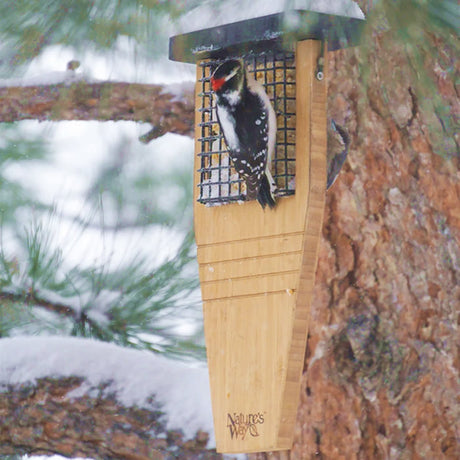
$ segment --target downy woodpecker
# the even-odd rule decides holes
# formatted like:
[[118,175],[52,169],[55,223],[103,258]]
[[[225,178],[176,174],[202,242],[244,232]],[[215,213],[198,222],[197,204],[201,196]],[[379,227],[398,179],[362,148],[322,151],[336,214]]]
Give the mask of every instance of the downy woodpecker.
[[274,193],[276,189],[275,183],[270,172],[271,160],[275,149],[276,137],[276,116],[267,94],[262,85],[246,72],[243,61],[232,59],[224,62],[215,70],[211,78],[211,85],[216,97],[217,117],[232,161],[237,172],[245,179],[247,188],[247,200],[257,199],[263,209],[267,204],[271,208],[275,208],[275,200]]
[[338,124],[331,118],[327,133],[327,190],[332,186],[340,171],[347,157],[350,141],[349,137],[345,129]]

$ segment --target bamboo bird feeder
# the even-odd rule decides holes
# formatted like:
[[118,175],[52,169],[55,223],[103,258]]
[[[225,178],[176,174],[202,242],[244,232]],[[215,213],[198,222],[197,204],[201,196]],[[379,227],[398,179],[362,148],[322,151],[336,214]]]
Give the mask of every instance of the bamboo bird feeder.
[[[327,38],[331,49],[341,44],[329,31],[338,21],[350,40],[362,21],[302,11],[309,20],[309,31],[267,41],[267,30],[281,30],[281,15],[274,15],[174,37],[170,41],[170,58],[197,64],[195,143],[194,203],[195,229],[204,315],[204,321],[217,451],[229,453],[291,449],[298,404],[320,236],[325,203],[327,130],[327,47],[322,45]],[[249,71],[264,85],[277,114],[277,146],[271,169],[279,191],[275,210],[263,210],[257,201],[245,201],[245,185],[231,165],[218,124],[209,78],[216,65],[229,56],[243,58]],[[245,37],[244,30],[251,30],[251,39]],[[205,46],[210,40],[213,46]]]

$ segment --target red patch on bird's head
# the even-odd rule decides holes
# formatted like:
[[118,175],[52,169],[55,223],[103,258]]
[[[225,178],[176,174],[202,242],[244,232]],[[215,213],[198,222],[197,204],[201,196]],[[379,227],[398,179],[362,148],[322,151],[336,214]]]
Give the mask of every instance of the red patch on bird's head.
[[226,80],[224,79],[226,78],[217,78],[211,77],[211,84],[213,91],[217,91],[222,87]]

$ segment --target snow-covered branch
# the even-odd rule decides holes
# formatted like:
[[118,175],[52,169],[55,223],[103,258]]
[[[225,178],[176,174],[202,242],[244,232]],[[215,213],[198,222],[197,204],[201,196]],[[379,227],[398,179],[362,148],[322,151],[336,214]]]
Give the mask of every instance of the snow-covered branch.
[[145,122],[153,125],[156,137],[167,132],[192,136],[194,120],[193,84],[184,84],[181,88],[158,85],[120,82],[88,82],[84,80],[48,84],[28,85],[27,81],[13,86],[0,82],[0,122],[11,122],[30,119],[59,121],[66,120],[81,120],[118,121],[123,120]]
[[128,458],[139,459],[162,458],[170,452],[180,453],[180,458],[221,458],[205,447],[210,433],[209,445],[213,446],[212,423],[207,370],[167,359],[147,352],[126,349],[111,344],[85,339],[53,337],[19,337],[0,339],[0,455],[16,453],[58,453],[69,456],[89,456],[93,458]]

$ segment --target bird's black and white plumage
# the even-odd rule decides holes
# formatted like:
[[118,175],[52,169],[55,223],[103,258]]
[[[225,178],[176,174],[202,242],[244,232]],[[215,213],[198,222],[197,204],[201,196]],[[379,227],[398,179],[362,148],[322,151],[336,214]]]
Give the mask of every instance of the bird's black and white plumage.
[[217,117],[232,161],[237,172],[245,179],[247,188],[247,200],[257,199],[263,208],[267,205],[271,208],[275,208],[275,199],[274,194],[276,187],[272,176],[270,172],[271,160],[274,153],[276,141],[276,116],[269,98],[262,85],[246,72],[243,62],[239,60],[233,59],[224,62],[215,70],[211,78],[211,84],[216,96]]

